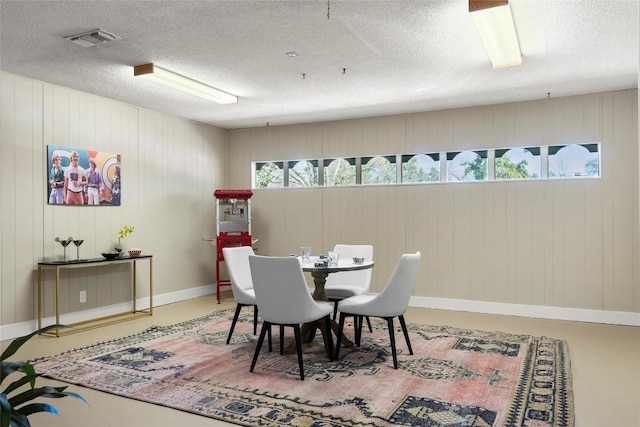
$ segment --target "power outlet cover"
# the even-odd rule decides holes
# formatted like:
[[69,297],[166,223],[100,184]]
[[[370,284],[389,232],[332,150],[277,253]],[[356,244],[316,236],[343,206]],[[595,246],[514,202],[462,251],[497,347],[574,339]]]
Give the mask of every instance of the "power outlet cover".
[[80,291],[79,296],[79,302],[81,303],[85,303],[87,302],[87,298],[86,291]]

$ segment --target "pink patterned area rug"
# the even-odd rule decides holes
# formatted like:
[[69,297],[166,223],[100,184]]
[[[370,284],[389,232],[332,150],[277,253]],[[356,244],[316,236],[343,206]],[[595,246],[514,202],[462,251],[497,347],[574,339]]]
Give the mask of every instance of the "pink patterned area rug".
[[[414,355],[409,355],[401,331],[397,331],[399,369],[393,369],[386,322],[372,320],[375,332],[371,333],[364,327],[361,347],[341,348],[340,361],[328,362],[320,333],[312,343],[303,344],[305,380],[300,381],[296,355],[279,355],[278,330],[274,327],[273,352],[269,353],[265,342],[253,374],[249,370],[257,340],[252,331],[252,310],[244,308],[230,344],[225,344],[232,318],[233,310],[221,310],[203,317],[169,326],[153,327],[138,334],[69,351],[59,355],[35,360],[36,370],[51,378],[244,426],[476,426],[573,426],[574,418],[569,357],[566,342],[548,338],[415,324],[408,324]],[[286,328],[286,344],[292,340],[292,329]],[[348,337],[353,335],[353,328],[345,328]]]

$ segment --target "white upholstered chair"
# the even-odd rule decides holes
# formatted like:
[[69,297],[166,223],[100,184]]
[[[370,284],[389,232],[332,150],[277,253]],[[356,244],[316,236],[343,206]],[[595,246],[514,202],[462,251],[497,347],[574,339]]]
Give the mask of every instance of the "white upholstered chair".
[[[352,296],[367,293],[370,288],[372,269],[366,269],[364,270],[340,272],[330,274],[327,278],[325,286],[325,290],[328,300],[335,303],[333,315],[335,320],[339,301]],[[367,261],[372,261],[374,249],[372,245],[363,245],[337,244],[334,248],[334,252],[338,252],[341,259],[351,259],[354,257],[360,257]],[[369,328],[371,332],[371,326],[369,322]]]
[[[411,296],[413,292],[415,279],[421,256],[420,251],[413,254],[405,254],[401,256],[386,286],[380,294],[362,294],[345,299],[339,302],[338,310],[340,311],[339,330],[338,337],[343,333],[345,317],[354,317],[355,340],[356,346],[360,346],[362,320],[365,316],[382,318],[387,321],[394,365],[395,370],[398,367],[393,320],[397,316],[399,319],[410,354],[413,353],[404,317]],[[336,360],[339,356],[340,341],[338,339],[336,347]]]
[[294,331],[301,380],[304,380],[304,373],[300,327],[301,324],[324,319],[324,335],[329,359],[333,361],[333,344],[330,315],[332,311],[332,303],[314,300],[309,292],[304,275],[297,257],[270,257],[253,255],[249,257],[249,261],[253,280],[257,306],[263,321],[262,328],[249,372],[253,372],[266,332],[270,331],[271,325],[279,325],[281,333],[281,354],[282,352],[282,333],[283,327],[292,327]]
[[229,344],[242,307],[249,306],[254,306],[254,336],[257,332],[258,310],[254,291],[249,262],[249,256],[254,255],[253,249],[249,246],[242,246],[238,247],[226,247],[222,249],[224,258],[228,273],[234,298],[237,303],[235,313],[226,343]]

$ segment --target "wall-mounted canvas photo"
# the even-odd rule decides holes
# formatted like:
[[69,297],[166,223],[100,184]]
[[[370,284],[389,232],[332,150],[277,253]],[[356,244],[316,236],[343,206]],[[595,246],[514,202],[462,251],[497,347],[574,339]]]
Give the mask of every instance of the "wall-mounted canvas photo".
[[89,150],[60,146],[48,145],[47,150],[47,199],[49,204],[54,205],[112,206],[119,206],[121,202],[121,154],[108,153],[95,150]]

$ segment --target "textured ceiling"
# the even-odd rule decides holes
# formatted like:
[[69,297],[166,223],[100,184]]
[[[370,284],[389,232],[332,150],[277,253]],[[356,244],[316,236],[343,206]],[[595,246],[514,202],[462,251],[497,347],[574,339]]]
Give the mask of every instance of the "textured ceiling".
[[[639,38],[639,0],[510,0],[524,61],[522,66],[493,70],[468,11],[467,0],[377,1],[312,0],[296,1],[0,1],[0,68],[5,71],[228,129],[313,122],[444,109],[536,99],[617,90],[638,88]],[[151,62],[239,96],[237,105],[218,105],[134,78],[132,66]],[[122,38],[86,49],[71,43],[63,37],[99,28]],[[299,57],[287,57],[289,51],[299,52]]]

